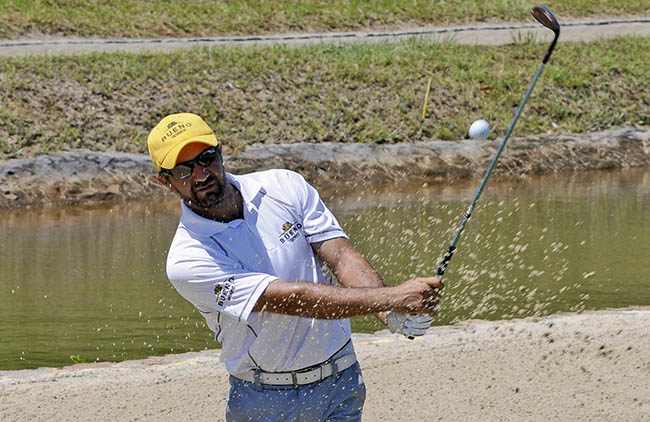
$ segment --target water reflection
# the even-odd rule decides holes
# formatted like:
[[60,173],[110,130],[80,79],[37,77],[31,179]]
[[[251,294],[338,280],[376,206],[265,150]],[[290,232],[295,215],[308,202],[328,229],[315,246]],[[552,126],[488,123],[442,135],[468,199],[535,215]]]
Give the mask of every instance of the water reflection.
[[[178,203],[172,201],[159,203],[127,203],[106,208],[98,207],[15,211],[1,214],[0,237],[3,247],[0,268],[0,370],[71,364],[71,354],[86,360],[123,360],[217,346],[199,314],[173,290],[164,273],[166,251],[178,220]],[[439,324],[472,318],[509,318],[585,309],[650,304],[650,171],[631,170],[536,178],[502,180],[489,186],[474,212],[447,273],[447,291]],[[389,282],[434,272],[477,186],[476,180],[445,186],[387,186],[370,191],[322,191],[324,196],[357,247],[371,259]],[[353,321],[355,331],[370,331],[381,328],[370,318],[358,318]]]

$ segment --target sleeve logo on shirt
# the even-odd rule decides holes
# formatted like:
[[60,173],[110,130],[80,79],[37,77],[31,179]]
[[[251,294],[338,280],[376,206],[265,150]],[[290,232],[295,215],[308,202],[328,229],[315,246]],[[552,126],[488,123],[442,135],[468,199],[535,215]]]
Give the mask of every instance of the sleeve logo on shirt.
[[301,223],[297,222],[293,223],[285,222],[282,227],[282,232],[279,236],[279,239],[282,244],[289,242],[293,243],[297,239],[300,234],[303,227]]
[[223,284],[218,284],[214,286],[214,292],[216,297],[216,301],[218,306],[223,307],[225,303],[231,300],[235,290],[234,285],[234,277],[230,277],[230,278],[226,280]]

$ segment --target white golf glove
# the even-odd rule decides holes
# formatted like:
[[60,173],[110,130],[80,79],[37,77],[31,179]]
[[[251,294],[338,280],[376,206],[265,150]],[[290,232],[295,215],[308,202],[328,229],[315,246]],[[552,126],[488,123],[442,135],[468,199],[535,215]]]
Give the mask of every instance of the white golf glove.
[[410,338],[424,335],[426,331],[431,325],[433,318],[427,315],[406,315],[389,311],[386,316],[387,324],[388,328],[391,333],[398,333]]

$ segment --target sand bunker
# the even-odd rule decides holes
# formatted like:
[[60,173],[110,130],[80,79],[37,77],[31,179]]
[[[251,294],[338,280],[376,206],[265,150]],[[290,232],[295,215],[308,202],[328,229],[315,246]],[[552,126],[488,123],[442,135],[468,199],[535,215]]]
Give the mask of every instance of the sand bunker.
[[[424,338],[408,341],[385,331],[372,335],[356,334],[354,340],[368,390],[364,421],[609,421],[648,421],[650,413],[650,307],[492,322],[467,322],[453,326],[434,328]],[[160,421],[165,420],[222,421],[228,388],[227,374],[218,359],[219,351],[210,351],[119,363],[82,364],[64,368],[0,372],[0,419],[13,421],[116,420]]]

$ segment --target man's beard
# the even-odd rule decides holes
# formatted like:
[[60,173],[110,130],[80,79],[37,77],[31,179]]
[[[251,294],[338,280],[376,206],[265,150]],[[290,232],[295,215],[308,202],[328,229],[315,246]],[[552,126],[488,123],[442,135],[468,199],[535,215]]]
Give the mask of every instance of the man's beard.
[[199,208],[206,209],[212,208],[217,206],[221,204],[225,198],[225,189],[221,188],[218,192],[210,192],[206,194],[202,200],[200,200],[195,196],[196,199],[188,199],[184,201],[188,204],[187,205]]
[[[194,185],[192,188],[192,196],[183,198],[184,202],[189,206],[204,209],[209,209],[221,205],[226,197],[226,190],[228,182],[225,176],[225,171],[222,170],[222,175],[221,180],[225,183],[223,184],[216,178],[211,176],[200,186],[196,186],[199,188],[203,185],[214,183],[214,185],[204,191],[196,192]],[[199,200],[199,193],[204,197]]]

